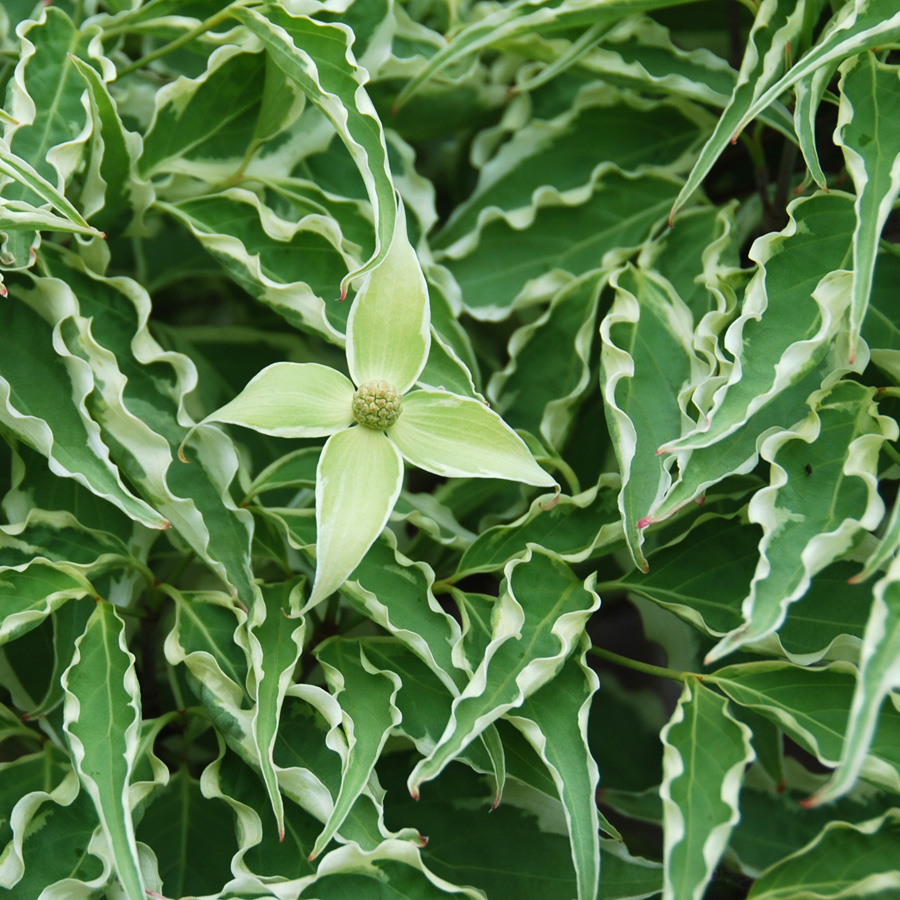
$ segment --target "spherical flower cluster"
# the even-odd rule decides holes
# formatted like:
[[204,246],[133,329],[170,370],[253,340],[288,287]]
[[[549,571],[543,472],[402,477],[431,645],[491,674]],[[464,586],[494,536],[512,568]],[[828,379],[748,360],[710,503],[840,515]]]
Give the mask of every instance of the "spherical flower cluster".
[[352,410],[354,418],[362,425],[377,430],[387,429],[396,422],[402,410],[401,394],[393,384],[383,380],[365,382],[354,392],[352,400]]

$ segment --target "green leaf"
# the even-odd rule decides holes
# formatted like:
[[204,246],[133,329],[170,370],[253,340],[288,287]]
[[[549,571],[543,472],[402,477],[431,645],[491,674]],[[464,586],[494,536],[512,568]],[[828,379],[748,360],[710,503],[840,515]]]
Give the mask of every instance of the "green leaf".
[[713,132],[700,154],[670,213],[670,222],[687,200],[698,188],[728,144],[735,142],[740,131],[740,123],[747,120],[746,113],[761,94],[778,79],[784,68],[788,48],[797,38],[804,23],[805,3],[794,0],[763,0],[758,7],[748,39],[737,80],[728,105],[719,119]]
[[[840,759],[856,684],[856,670],[845,663],[834,663],[824,668],[806,668],[776,661],[767,661],[726,667],[703,677],[719,687],[735,702],[753,709],[776,723],[792,738],[826,766],[836,767]],[[900,783],[900,713],[889,703],[882,707],[877,729],[861,772],[866,779],[896,792]]]
[[[603,266],[618,263],[626,253],[642,244],[655,226],[663,220],[681,182],[660,174],[628,176],[612,170],[593,186],[593,192],[585,201],[561,205],[553,198],[537,203],[533,218],[524,229],[505,218],[496,219],[468,234],[464,243],[447,249],[439,258],[458,282],[466,310],[478,320],[500,320],[509,316],[513,308],[542,299],[553,294],[570,279]],[[575,243],[568,238],[572,233],[583,236]]]
[[[248,687],[255,702],[255,707],[251,725],[258,753],[259,763],[269,800],[276,818],[280,841],[284,838],[284,807],[274,762],[274,750],[283,701],[287,690],[293,680],[293,675],[302,650],[305,633],[305,622],[298,623],[291,616],[297,616],[303,582],[299,580],[278,584],[269,584],[262,588],[263,603],[254,608],[255,616],[249,623],[247,639],[250,645],[251,677]],[[259,621],[257,610],[264,613],[264,621]]]
[[401,684],[399,679],[393,672],[377,669],[367,658],[364,643],[333,638],[316,648],[316,656],[323,667],[326,678],[344,713],[344,729],[347,736],[348,754],[344,762],[340,791],[335,799],[334,808],[310,854],[310,859],[319,855],[338,831],[347,815],[373,773],[375,764],[393,727],[399,724],[402,716],[394,701]]
[[782,232],[763,236],[755,242],[750,255],[760,266],[747,288],[740,316],[728,327],[723,343],[736,358],[725,382],[717,375],[711,408],[694,430],[659,447],[665,453],[710,446],[740,428],[749,418],[817,367],[828,354],[833,369],[845,363],[834,359],[841,351],[834,346],[848,308],[847,273],[839,271],[850,258],[849,234],[853,215],[849,196],[833,192],[799,200],[789,207],[790,221]]
[[142,141],[139,134],[125,129],[114,100],[101,77],[94,68],[73,55],[70,59],[87,86],[91,104],[91,111],[94,122],[89,168],[82,197],[86,212],[96,226],[108,234],[123,230],[134,220],[140,220],[154,198],[153,187],[138,175],[136,163],[142,152]]
[[257,374],[234,399],[205,418],[202,423],[221,422],[249,427],[261,433],[282,437],[320,437],[330,435],[353,424],[352,406],[353,385],[343,374],[329,367],[314,363],[295,363],[283,362],[270,365]]
[[621,523],[615,499],[620,484],[615,476],[603,476],[599,484],[588,490],[571,497],[560,495],[558,501],[549,503],[543,498],[536,499],[525,514],[510,524],[499,525],[483,530],[466,550],[459,562],[456,575],[458,579],[474,573],[499,570],[510,560],[524,552],[527,546],[535,544],[569,562],[580,562],[592,555],[595,550],[622,542]]
[[489,477],[507,479],[544,487],[556,487],[556,481],[538,466],[524,442],[507,426],[499,416],[476,399],[438,391],[419,390],[406,395],[403,400],[403,412],[389,432],[390,438],[408,462],[429,472],[450,477]]
[[308,610],[339,588],[358,565],[385,526],[402,487],[403,462],[397,447],[380,432],[361,425],[335,433],[326,443],[318,465],[316,489],[316,578],[304,611]]
[[656,450],[668,435],[680,433],[685,417],[679,406],[679,396],[683,388],[694,379],[697,367],[692,348],[693,324],[690,312],[667,282],[657,276],[629,267],[614,274],[610,282],[616,292],[614,303],[601,324],[601,388],[605,401],[604,406],[622,478],[622,485],[618,500],[629,550],[636,565],[646,572],[648,565],[641,548],[643,541],[643,513],[653,507],[669,486],[671,462],[661,462]]
[[883,816],[858,825],[837,821],[830,822],[810,844],[771,867],[755,882],[748,895],[748,900],[788,900],[801,896],[816,900],[843,897],[888,896],[899,888],[897,840],[900,829],[897,810],[892,810]]
[[126,487],[118,470],[109,459],[109,449],[96,422],[84,410],[85,399],[95,388],[95,377],[88,364],[54,344],[53,327],[46,321],[57,322],[74,311],[66,299],[46,285],[47,291],[18,291],[18,302],[0,304],[0,331],[18,336],[16,357],[4,353],[0,361],[0,421],[15,435],[47,457],[54,474],[73,478],[99,496],[115,504],[132,518],[155,528],[167,528],[168,521]]
[[435,778],[461,750],[502,714],[521,705],[525,699],[554,677],[573,648],[576,639],[588,616],[600,603],[589,582],[583,586],[564,563],[536,548],[530,548],[524,557],[508,564],[500,598],[492,617],[493,633],[482,662],[461,695],[454,700],[451,720],[436,747],[415,768],[409,779],[410,792],[416,797],[420,783]]
[[579,900],[593,900],[597,897],[600,872],[600,848],[598,815],[595,797],[599,773],[588,746],[587,721],[592,698],[599,686],[598,676],[584,663],[588,643],[583,638],[581,657],[571,656],[554,679],[527,698],[518,714],[509,718],[523,733],[541,757],[555,783],[565,811],[577,880]]
[[85,790],[92,800],[105,838],[110,848],[118,877],[129,900],[145,900],[144,878],[139,865],[129,794],[129,788],[140,736],[140,694],[132,655],[126,645],[124,624],[110,602],[99,602],[76,646],[76,652],[62,679],[66,694],[64,727],[73,761]]
[[363,87],[366,73],[357,66],[351,49],[352,31],[290,14],[279,6],[271,4],[255,9],[235,8],[231,14],[261,40],[267,52],[287,77],[297,84],[332,123],[351,155],[364,182],[375,216],[378,240],[376,252],[365,265],[344,277],[341,289],[344,295],[349,281],[371,271],[384,260],[394,235],[397,210],[382,125]]
[[507,344],[510,360],[506,367],[492,376],[488,385],[488,392],[498,413],[508,422],[542,437],[554,448],[562,449],[585,394],[594,386],[591,359],[600,293],[605,285],[607,273],[601,270],[588,273],[562,288],[553,298],[546,312],[533,322],[518,329]]
[[850,360],[855,359],[858,342],[870,295],[881,233],[900,192],[900,129],[897,124],[900,113],[899,67],[881,64],[870,51],[844,62],[840,87],[841,103],[835,141],[841,148],[857,192],[855,207],[857,218],[853,239],[853,278],[850,314]]
[[743,607],[744,624],[724,637],[706,658],[711,661],[774,632],[782,622],[788,605],[805,595],[812,576],[853,547],[861,539],[863,530],[872,530],[880,523],[884,508],[877,491],[878,456],[885,441],[897,438],[898,430],[894,420],[878,415],[874,402],[875,389],[844,380],[830,389],[810,397],[811,414],[795,429],[772,434],[764,441],[759,455],[772,463],[771,486],[756,492],[749,506],[749,519],[763,526],[759,563]]
[[253,296],[273,309],[298,328],[317,332],[332,341],[343,342],[343,332],[330,320],[339,316],[322,298],[332,298],[337,291],[337,284],[350,263],[341,252],[339,235],[334,237],[335,226],[323,227],[322,217],[304,217],[297,221],[283,219],[261,201],[258,195],[241,188],[231,189],[170,204],[160,202],[156,205],[184,224],[210,254],[221,263],[228,275]]
[[393,385],[399,393],[404,393],[416,382],[428,357],[430,345],[430,317],[427,286],[415,252],[407,237],[405,216],[401,210],[397,217],[390,248],[379,266],[367,274],[351,309],[347,324],[347,350],[349,371],[357,386],[382,379]]
[[685,682],[677,708],[661,734],[664,750],[664,776],[660,791],[663,801],[665,832],[665,879],[664,900],[701,897],[726,846],[731,832],[739,817],[738,799],[745,768],[754,758],[750,729],[732,716],[728,709],[728,701],[705,687],[695,678]]

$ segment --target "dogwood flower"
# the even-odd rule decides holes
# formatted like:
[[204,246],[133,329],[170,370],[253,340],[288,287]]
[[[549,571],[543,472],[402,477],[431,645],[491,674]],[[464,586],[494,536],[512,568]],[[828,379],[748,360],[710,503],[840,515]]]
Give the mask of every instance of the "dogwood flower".
[[476,398],[416,386],[429,354],[431,335],[427,286],[414,250],[409,242],[401,212],[391,246],[383,262],[366,277],[348,317],[346,347],[349,376],[322,364],[278,362],[260,371],[234,399],[202,421],[242,425],[268,435],[301,438],[328,437],[318,461],[315,495],[317,534],[315,579],[307,610],[338,589],[352,573],[386,525],[402,488],[404,461],[438,475],[452,477],[493,477],[558,489],[553,478],[538,465],[522,440],[491,410]]

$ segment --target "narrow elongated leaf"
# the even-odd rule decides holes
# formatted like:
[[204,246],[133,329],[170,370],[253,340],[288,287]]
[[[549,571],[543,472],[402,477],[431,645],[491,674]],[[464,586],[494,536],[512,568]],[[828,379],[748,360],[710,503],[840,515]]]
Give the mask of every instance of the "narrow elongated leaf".
[[364,182],[375,216],[378,240],[375,253],[366,264],[345,277],[342,283],[343,295],[349,281],[366,273],[383,261],[394,233],[397,209],[381,122],[364,89],[365,72],[356,65],[351,47],[353,35],[349,28],[318,22],[302,16],[293,16],[279,6],[271,4],[257,9],[235,8],[232,14],[256,35],[284,74],[301,88],[313,103],[329,118],[351,155]]
[[248,686],[255,702],[252,726],[263,780],[276,820],[280,839],[284,838],[284,806],[274,762],[274,750],[284,697],[290,684],[302,649],[305,632],[305,621],[298,622],[291,615],[296,615],[299,608],[302,582],[288,582],[281,585],[268,585],[262,590],[264,602],[255,609],[265,609],[265,621],[252,621],[248,630],[252,678]]
[[900,67],[880,63],[870,51],[849,60],[842,67],[840,114],[835,137],[842,150],[857,191],[856,208],[857,222],[853,238],[853,279],[850,315],[850,360],[856,357],[856,348],[869,300],[881,233],[900,191]]
[[507,422],[541,436],[553,447],[562,448],[584,396],[593,385],[593,377],[590,363],[600,294],[608,276],[604,269],[581,277],[555,295],[547,311],[534,322],[519,328],[508,343],[510,363],[491,378],[487,389],[495,407]]
[[789,70],[778,80],[752,101],[736,131],[740,130],[763,110],[794,85],[820,68],[838,63],[844,59],[894,40],[900,35],[900,14],[891,0],[871,0],[867,3],[854,3],[843,8],[834,18],[815,45]]
[[[21,38],[25,51],[10,85],[10,110],[16,124],[4,129],[4,136],[11,154],[22,159],[61,194],[67,181],[80,163],[90,130],[89,120],[79,102],[85,86],[72,61],[72,55],[90,61],[96,49],[92,44],[100,33],[96,24],[79,30],[64,11],[55,7],[43,9],[37,19],[23,21]],[[30,266],[29,250],[33,242],[33,235],[23,232],[10,235],[4,246],[13,266]],[[36,198],[27,179],[4,185],[3,196],[7,200],[32,202]],[[72,205],[65,202],[60,212],[72,213]]]
[[772,634],[782,622],[788,605],[804,596],[812,576],[850,549],[862,536],[862,531],[875,529],[883,516],[883,504],[877,492],[878,456],[885,441],[897,438],[898,430],[895,420],[876,414],[873,398],[875,389],[868,389],[855,382],[844,381],[810,400],[814,410],[795,430],[776,433],[765,440],[760,454],[772,463],[772,485],[756,493],[749,506],[749,519],[762,525],[764,534],[759,546],[760,558],[750,591],[743,604],[744,625],[726,635],[708,655],[709,660],[718,659],[737,648]]
[[348,742],[348,753],[342,774],[341,787],[331,815],[310,853],[310,859],[318,856],[341,826],[349,811],[368,781],[391,729],[400,723],[401,715],[394,701],[401,684],[395,673],[378,669],[368,660],[363,643],[336,639],[319,646],[315,653],[325,671],[326,677],[344,713],[344,726]]
[[600,604],[588,581],[583,586],[565,565],[549,554],[530,548],[523,558],[509,563],[505,569],[506,577],[493,619],[492,639],[481,664],[460,696],[454,700],[451,720],[434,750],[416,766],[409,778],[410,792],[417,797],[420,784],[437,776],[460,751],[503,713],[522,704],[525,699],[554,677],[573,648],[575,641],[588,617]]
[[879,721],[879,715],[885,699],[900,683],[900,584],[900,561],[895,559],[885,576],[876,583],[873,592],[873,601],[863,640],[859,675],[854,694],[839,767],[831,781],[811,799],[816,805],[836,799],[851,789],[864,767]]
[[142,141],[139,135],[125,128],[115,103],[103,80],[94,68],[76,57],[72,57],[72,62],[88,87],[94,124],[92,139],[90,166],[83,193],[84,208],[94,225],[109,233],[124,229],[134,220],[140,218],[153,200],[154,192],[152,186],[137,174],[137,161],[142,151]]
[[77,644],[72,663],[63,675],[63,684],[66,691],[64,727],[73,761],[84,788],[91,799],[115,863],[116,871],[128,900],[145,900],[144,878],[139,865],[129,794],[129,788],[140,735],[140,696],[133,656],[127,648],[124,624],[110,602],[99,602]]
[[738,798],[745,768],[754,758],[750,729],[730,714],[727,701],[692,678],[686,682],[676,710],[661,734],[664,748],[664,776],[660,791],[663,801],[665,832],[665,879],[664,900],[700,900],[726,846],[731,832],[739,817]]
[[794,0],[764,0],[759,5],[747,42],[739,74],[728,106],[720,117],[712,134],[700,154],[670,213],[670,222],[679,209],[699,186],[728,144],[734,142],[746,113],[753,103],[783,73],[788,47],[796,38],[804,23],[805,3]]
[[330,320],[338,315],[324,300],[334,297],[335,288],[350,261],[340,253],[340,235],[335,235],[333,223],[323,228],[320,216],[313,223],[306,216],[299,221],[287,221],[263,204],[257,195],[241,188],[232,188],[218,193],[180,201],[176,204],[156,204],[183,223],[234,280],[252,295],[269,306],[298,328],[315,330],[331,341],[343,342],[343,329]]
[[522,732],[541,757],[555,783],[565,811],[577,881],[579,900],[593,900],[598,896],[600,869],[599,823],[595,795],[599,773],[588,746],[587,721],[591,700],[599,685],[596,674],[585,665],[586,642],[583,638],[580,658],[573,654],[554,679],[526,699],[521,708],[511,720]]
[[616,291],[616,300],[601,324],[601,387],[605,401],[604,406],[622,478],[618,503],[630,552],[636,565],[646,572],[648,565],[641,548],[644,535],[639,525],[646,510],[652,509],[672,481],[667,470],[672,466],[661,463],[656,451],[667,435],[680,433],[685,417],[679,407],[678,396],[695,375],[695,362],[691,346],[693,333],[691,314],[668,283],[659,277],[633,268],[627,268],[613,275],[610,282]]

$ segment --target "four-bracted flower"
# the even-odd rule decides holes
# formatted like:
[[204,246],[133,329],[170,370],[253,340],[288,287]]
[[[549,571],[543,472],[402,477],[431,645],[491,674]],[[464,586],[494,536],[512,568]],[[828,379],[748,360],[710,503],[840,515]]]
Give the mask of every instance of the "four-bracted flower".
[[347,323],[347,360],[352,382],[339,372],[321,364],[276,363],[259,372],[236,398],[203,420],[248,426],[262,433],[284,437],[328,437],[318,463],[316,489],[316,575],[307,610],[336,590],[351,574],[386,525],[401,490],[405,461],[435,474],[453,477],[492,477],[557,488],[553,478],[540,468],[522,440],[492,411],[475,398],[415,386],[426,363],[430,347],[430,314],[426,284],[401,216],[389,251],[381,265],[368,275],[352,307]]

